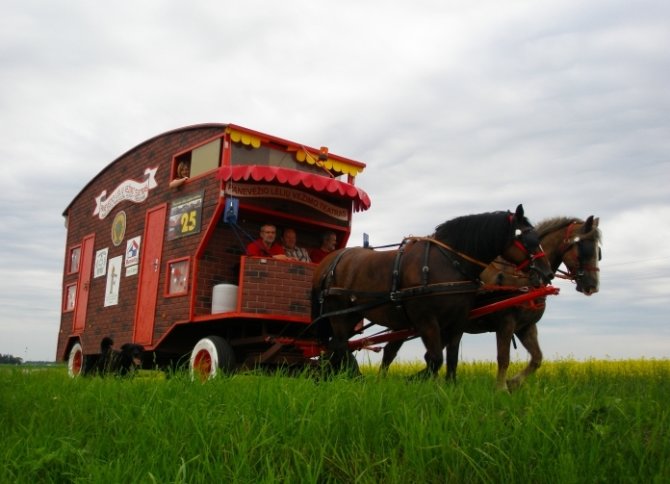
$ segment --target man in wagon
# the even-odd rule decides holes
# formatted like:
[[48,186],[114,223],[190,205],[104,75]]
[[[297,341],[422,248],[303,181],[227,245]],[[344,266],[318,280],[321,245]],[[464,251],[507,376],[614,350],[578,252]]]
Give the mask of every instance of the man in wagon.
[[269,224],[265,224],[261,226],[260,233],[260,237],[248,244],[246,250],[247,256],[264,257],[271,257],[279,259],[286,259],[285,251],[282,245],[276,242],[276,238],[277,230],[275,225]]
[[283,233],[282,241],[285,253],[288,258],[304,262],[311,262],[310,256],[305,248],[297,246],[297,238],[296,231],[292,228],[286,228]]
[[314,249],[309,253],[312,262],[319,263],[323,259],[331,252],[336,249],[337,241],[337,237],[334,231],[326,231],[322,236],[322,243],[320,247]]

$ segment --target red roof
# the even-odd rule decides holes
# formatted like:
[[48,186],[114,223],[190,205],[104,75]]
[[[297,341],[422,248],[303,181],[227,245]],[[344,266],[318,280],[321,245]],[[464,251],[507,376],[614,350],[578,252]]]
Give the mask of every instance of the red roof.
[[319,192],[323,192],[344,198],[352,199],[354,211],[360,211],[367,210],[371,204],[370,199],[366,192],[351,184],[334,179],[292,169],[269,166],[247,165],[237,165],[235,166],[222,166],[217,174],[217,178],[226,181],[240,181],[273,182],[294,187],[298,186]]

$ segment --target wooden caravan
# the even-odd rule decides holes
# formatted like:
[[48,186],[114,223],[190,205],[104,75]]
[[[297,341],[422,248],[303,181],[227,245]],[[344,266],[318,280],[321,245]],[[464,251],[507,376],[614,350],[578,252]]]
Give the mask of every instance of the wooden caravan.
[[312,263],[245,255],[250,238],[257,239],[262,223],[275,224],[280,235],[285,228],[295,229],[300,247],[317,248],[325,231],[337,233],[337,247],[345,247],[351,231],[352,212],[369,209],[369,196],[355,185],[355,179],[366,165],[328,152],[327,148],[314,148],[230,124],[206,124],[177,129],[151,138],[117,158],[88,183],[64,211],[67,235],[63,282],[62,314],[57,349],[57,358],[67,362],[72,376],[91,371],[99,357],[101,339],[111,337],[117,345],[134,342],[145,347],[145,365],[185,362],[209,375],[241,365],[303,363],[315,353],[315,341],[302,337],[309,333]]

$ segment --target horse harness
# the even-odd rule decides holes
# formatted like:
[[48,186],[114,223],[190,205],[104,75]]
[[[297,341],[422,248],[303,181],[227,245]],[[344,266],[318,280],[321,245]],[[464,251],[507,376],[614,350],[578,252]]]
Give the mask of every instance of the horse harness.
[[[560,248],[561,257],[563,258],[571,248],[572,246],[576,245],[578,250],[577,260],[578,268],[576,273],[569,268],[566,263],[567,272],[558,268],[556,276],[567,280],[575,281],[584,276],[585,271],[599,271],[599,267],[594,267],[585,263],[582,258],[582,242],[587,239],[578,235],[573,235],[573,232],[579,222],[573,221],[567,226],[565,236]],[[597,257],[600,259],[600,252]]]
[[[395,304],[395,308],[403,313],[404,318],[409,322],[409,317],[403,303],[408,300],[420,297],[444,294],[461,294],[477,292],[482,285],[478,278],[473,279],[464,272],[459,261],[453,258],[452,254],[482,267],[487,267],[484,263],[468,256],[431,237],[407,237],[400,244],[393,263],[391,286],[389,291],[378,291],[374,292],[358,291],[332,286],[336,268],[347,250],[340,252],[331,263],[322,280],[321,290],[318,301],[320,306],[319,315],[311,324],[321,319],[369,310],[387,304]],[[423,265],[421,269],[421,285],[398,289],[401,272],[401,264],[405,249],[409,242],[422,242],[426,242],[423,257]],[[430,271],[428,260],[430,249],[434,244],[440,252],[451,261],[453,266],[463,274],[468,280],[428,284],[428,279]],[[374,299],[369,302],[323,314],[323,305],[327,296],[348,296],[351,302],[361,299]]]

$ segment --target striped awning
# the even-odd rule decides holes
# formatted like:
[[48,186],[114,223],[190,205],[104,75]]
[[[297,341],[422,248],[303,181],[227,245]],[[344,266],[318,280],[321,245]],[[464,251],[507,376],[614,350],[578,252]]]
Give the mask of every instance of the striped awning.
[[331,178],[287,168],[268,166],[246,165],[238,166],[224,166],[219,169],[216,177],[224,181],[249,181],[275,183],[297,187],[302,187],[316,192],[325,193],[338,197],[350,199],[353,203],[354,211],[364,211],[371,207],[371,202],[367,193],[354,185]]

